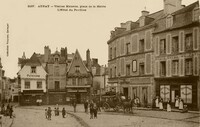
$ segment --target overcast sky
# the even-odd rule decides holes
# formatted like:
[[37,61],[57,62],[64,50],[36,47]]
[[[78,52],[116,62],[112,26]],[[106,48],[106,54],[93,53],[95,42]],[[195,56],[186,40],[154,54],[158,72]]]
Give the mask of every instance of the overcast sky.
[[[0,3],[0,56],[2,60],[3,68],[6,72],[5,71],[5,75],[12,78],[15,76],[19,69],[17,64],[18,58],[22,56],[23,52],[25,52],[28,59],[34,52],[44,54],[44,46],[47,45],[50,47],[52,52],[55,52],[57,47],[59,51],[61,47],[68,47],[68,53],[76,52],[74,51],[78,49],[81,55],[81,56],[85,61],[86,53],[85,55],[87,49],[90,49],[92,59],[93,58],[98,58],[101,65],[107,64],[108,58],[108,53],[107,42],[110,37],[110,31],[116,27],[120,26],[120,23],[125,22],[130,20],[135,21],[141,16],[141,11],[145,8],[152,13],[163,9],[163,0],[1,0]],[[87,9],[87,12],[76,12],[58,11],[54,8],[28,8],[27,5],[79,5],[105,5],[106,8]],[[6,31],[7,27],[7,22],[9,25],[9,57],[6,56],[6,45],[7,35]],[[182,4],[188,5],[198,0],[182,0]]]

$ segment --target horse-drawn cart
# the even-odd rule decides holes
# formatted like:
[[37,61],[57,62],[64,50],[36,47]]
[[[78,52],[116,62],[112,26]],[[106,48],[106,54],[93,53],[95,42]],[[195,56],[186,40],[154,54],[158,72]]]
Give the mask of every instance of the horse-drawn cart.
[[110,96],[102,96],[102,98],[103,104],[102,102],[102,107],[104,110],[105,111],[110,111],[112,109],[115,111],[119,111],[122,107],[122,106],[118,98],[114,95]]

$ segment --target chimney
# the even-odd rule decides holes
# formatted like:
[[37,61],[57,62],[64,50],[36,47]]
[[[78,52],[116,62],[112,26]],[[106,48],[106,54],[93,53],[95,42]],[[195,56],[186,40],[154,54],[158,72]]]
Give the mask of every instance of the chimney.
[[67,47],[65,47],[65,60],[68,60],[68,56]]
[[0,68],[3,68],[1,61],[1,56],[0,59]]
[[45,46],[44,49],[44,61],[47,62],[48,62],[49,57],[51,53],[51,49],[50,51],[49,46]]
[[163,0],[164,8],[164,13],[166,14],[170,14],[184,7],[182,5],[182,0]]
[[149,11],[144,10],[141,12],[143,17],[144,17],[149,15]]
[[91,72],[91,60],[90,56],[90,52],[89,48],[86,52],[86,59],[87,67]]
[[26,59],[25,52],[23,52],[23,54],[22,59]]

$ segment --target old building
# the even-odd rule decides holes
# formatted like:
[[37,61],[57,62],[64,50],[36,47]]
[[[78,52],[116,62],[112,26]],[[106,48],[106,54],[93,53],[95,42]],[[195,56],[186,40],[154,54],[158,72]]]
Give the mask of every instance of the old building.
[[151,14],[147,10],[142,11],[142,15],[136,22],[128,21],[125,23],[121,23],[121,27],[116,27],[114,31],[111,31],[111,36],[107,43],[108,45],[108,50],[109,84],[114,87],[116,87],[116,92],[123,93],[126,97],[130,96],[132,98],[139,97],[142,106],[151,105],[154,97],[159,96],[163,98],[165,103],[169,98],[173,103],[176,96],[180,96],[189,107],[195,108],[199,107],[199,78],[200,58],[199,51],[200,47],[199,40],[199,1],[187,6],[180,5],[182,0],[163,0],[164,9]]
[[153,33],[154,39],[155,51],[154,49],[155,61],[155,72],[154,74],[155,78],[156,90],[156,95],[162,97],[165,103],[169,98],[175,104],[175,98],[179,97],[183,100],[184,104],[188,104],[189,108],[197,109],[200,105],[200,82],[199,77],[200,71],[199,73],[200,67],[200,41],[199,30],[200,32],[199,25],[199,3],[198,1],[190,5],[186,6],[181,6],[181,0],[164,0],[164,13],[162,17],[156,22],[156,27]]
[[66,90],[67,94],[66,101],[70,102],[70,100],[74,99],[78,102],[76,103],[80,103],[84,102],[85,99],[89,99],[90,98],[92,83],[92,74],[89,68],[91,68],[91,62],[89,49],[87,52],[86,65],[84,63],[78,51],[79,50],[76,50],[71,63],[67,71],[67,83]]
[[60,52],[56,51],[55,53],[51,53],[51,51],[48,46],[43,50],[45,50],[44,55],[44,61],[46,64],[46,70],[48,74],[47,81],[48,99],[48,104],[65,104],[66,102],[66,80],[67,82],[66,75],[68,62],[67,56],[68,58],[67,52],[67,48],[61,48],[61,50]]
[[121,23],[121,27],[115,27],[115,31],[111,31],[111,37],[108,42],[109,52],[109,60],[108,65],[110,74],[109,82],[112,87],[116,87],[116,91],[124,94],[128,99],[128,96],[133,99],[134,98],[139,97],[140,101],[143,106],[151,105],[154,91],[153,70],[153,57],[152,34],[153,30],[154,32],[155,24],[156,20],[163,14],[163,11],[159,11],[150,15],[148,11],[144,10],[140,18],[135,22],[129,21],[125,23]]
[[18,73],[17,72],[20,85],[20,101],[19,99],[20,105],[36,105],[38,99],[42,100],[42,104],[46,104],[46,100],[47,96],[46,91],[47,93],[46,79],[47,73],[42,65],[42,64],[38,58],[36,53],[34,53],[31,57],[30,59],[24,59],[26,58],[19,59],[18,63],[21,67],[21,69]]

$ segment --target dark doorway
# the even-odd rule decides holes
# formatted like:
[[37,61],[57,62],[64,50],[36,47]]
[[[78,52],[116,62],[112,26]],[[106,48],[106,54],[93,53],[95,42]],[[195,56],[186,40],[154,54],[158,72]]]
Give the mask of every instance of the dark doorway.
[[81,97],[80,93],[77,93],[76,95],[76,99],[77,103],[79,103],[80,105],[81,101]]
[[126,97],[127,100],[128,96],[128,88],[123,88],[123,92],[125,97]]

